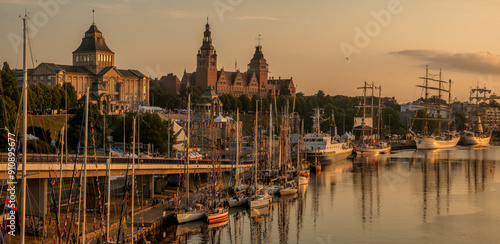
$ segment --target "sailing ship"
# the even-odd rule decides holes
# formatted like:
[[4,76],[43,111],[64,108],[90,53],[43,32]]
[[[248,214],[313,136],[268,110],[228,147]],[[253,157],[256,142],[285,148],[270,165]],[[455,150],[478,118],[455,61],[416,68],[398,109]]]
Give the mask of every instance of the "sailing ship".
[[469,100],[472,103],[475,99],[475,106],[469,106],[468,113],[469,122],[468,123],[468,130],[462,131],[460,138],[460,142],[464,145],[484,146],[488,146],[491,140],[492,128],[489,128],[490,130],[486,132],[484,131],[483,124],[481,121],[481,116],[479,115],[480,105],[481,102],[485,102],[489,100],[489,97],[486,95],[491,93],[491,90],[477,86],[477,87],[471,90]]
[[[186,170],[187,172],[185,181],[186,195],[186,205],[185,209],[178,211],[175,215],[176,219],[179,224],[185,223],[202,219],[206,216],[206,211],[201,204],[196,204],[194,209],[190,207],[189,196],[189,157],[185,157],[186,161]],[[187,156],[189,151],[190,131],[190,93],[188,96],[188,106],[187,130],[186,153]]]
[[304,136],[303,143],[303,148],[304,154],[306,158],[311,164],[311,169],[315,169],[321,163],[327,163],[345,159],[352,154],[353,148],[349,141],[342,141],[338,136],[334,135],[329,135],[325,134],[320,131],[320,110],[323,110],[316,107],[315,111],[315,115],[311,118],[313,118],[313,133],[309,133]]
[[[450,132],[450,128],[452,120],[451,117],[451,80],[448,82],[441,80],[441,70],[439,73],[439,79],[432,78],[428,71],[428,66],[426,66],[426,76],[419,78],[424,80],[423,85],[416,85],[423,89],[424,96],[423,99],[424,105],[418,107],[424,111],[423,118],[415,117],[413,121],[420,120],[422,121],[422,132],[417,134],[412,130],[413,124],[409,131],[412,133],[415,138],[417,149],[439,149],[448,148],[456,146],[460,138],[458,133]],[[429,95],[430,90],[438,91],[438,95],[433,98],[437,98],[437,102],[432,105]],[[437,133],[432,133],[429,129],[429,121],[433,121],[437,122]],[[445,104],[441,104],[443,94],[448,94],[448,106]],[[441,127],[443,121],[447,123],[447,129],[443,130]],[[429,82],[437,82],[438,86],[431,86]],[[448,83],[448,90],[445,89],[445,84]],[[442,118],[442,115],[447,115],[446,118]],[[429,115],[432,112],[434,116]]]
[[256,104],[256,118],[255,122],[254,141],[254,148],[255,152],[254,163],[254,193],[250,198],[248,202],[250,208],[258,208],[268,206],[272,200],[272,197],[265,191],[262,192],[259,188],[257,184],[258,160],[259,160],[258,153],[258,143],[257,139],[258,123],[258,100],[257,99]]
[[309,170],[306,170],[301,159],[301,155],[300,150],[302,143],[302,138],[303,140],[302,133],[304,125],[303,120],[302,122],[302,127],[298,134],[298,143],[296,148],[297,152],[297,175],[295,178],[295,180],[299,186],[308,184],[310,175]]
[[[358,117],[354,118],[354,130],[360,131],[360,139],[359,143],[354,148],[355,153],[359,155],[372,155],[385,154],[390,153],[391,147],[389,144],[380,140],[381,111],[381,86],[376,87],[373,82],[370,86],[365,80],[363,87],[358,87],[358,89],[363,89],[363,104],[357,107],[361,109],[362,113],[362,117]],[[374,107],[374,92],[375,88],[379,90],[378,113],[378,120],[377,125],[378,129],[378,133],[376,134],[373,133]],[[371,102],[369,105],[368,102],[367,91],[369,88],[371,91]]]

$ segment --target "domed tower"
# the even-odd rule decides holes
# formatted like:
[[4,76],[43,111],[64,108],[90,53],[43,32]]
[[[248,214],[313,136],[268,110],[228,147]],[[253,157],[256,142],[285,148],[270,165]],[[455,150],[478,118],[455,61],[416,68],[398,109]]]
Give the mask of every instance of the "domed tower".
[[217,55],[212,43],[210,27],[207,20],[204,36],[201,48],[198,51],[197,58],[196,81],[196,86],[204,92],[208,86],[216,87],[217,75]]
[[111,51],[106,44],[101,32],[98,29],[94,23],[90,27],[86,32],[79,47],[73,52],[73,66],[84,66],[95,74],[96,74],[100,71],[105,67],[110,66],[114,66],[114,52]]
[[260,34],[259,37],[259,42],[257,46],[253,57],[248,65],[248,73],[250,74],[255,73],[259,83],[259,92],[260,94],[264,94],[268,92],[268,83],[267,85],[268,77],[268,69],[269,65],[267,63],[266,59],[265,59],[262,51],[262,47],[260,44]]

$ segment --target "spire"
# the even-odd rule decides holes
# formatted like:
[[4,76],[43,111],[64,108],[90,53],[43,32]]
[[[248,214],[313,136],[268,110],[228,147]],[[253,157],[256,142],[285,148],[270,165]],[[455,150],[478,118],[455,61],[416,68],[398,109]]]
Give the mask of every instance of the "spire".
[[93,16],[93,20],[92,25],[95,25],[95,20],[94,22],[95,17],[95,13],[94,6],[92,12]]
[[261,41],[264,39],[261,37],[261,33],[260,35],[259,33],[258,38],[255,39],[259,41],[258,42],[257,46],[260,47],[261,45]]

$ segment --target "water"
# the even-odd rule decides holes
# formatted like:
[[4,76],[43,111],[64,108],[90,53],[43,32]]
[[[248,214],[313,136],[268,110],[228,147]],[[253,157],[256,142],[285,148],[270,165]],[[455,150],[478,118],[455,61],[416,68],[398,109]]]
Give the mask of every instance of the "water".
[[211,228],[202,222],[192,223],[186,226],[174,226],[160,232],[160,236],[166,235],[162,243],[314,243],[323,244],[346,243],[498,243],[500,239],[500,193],[500,177],[496,171],[500,166],[500,147],[477,149],[465,147],[458,147],[450,150],[424,151],[401,151],[394,154],[375,157],[356,158],[353,162],[346,160],[338,163],[323,165],[323,171],[318,175],[312,175],[308,185],[301,187],[298,196],[290,198],[275,198],[272,206],[259,212],[243,209],[231,209],[229,222],[226,226]]

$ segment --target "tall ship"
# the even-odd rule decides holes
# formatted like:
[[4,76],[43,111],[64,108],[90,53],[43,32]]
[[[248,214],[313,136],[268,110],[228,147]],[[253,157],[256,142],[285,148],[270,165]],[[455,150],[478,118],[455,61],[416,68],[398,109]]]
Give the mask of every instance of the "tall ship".
[[[320,127],[320,109],[316,107],[315,111],[315,115],[311,118],[313,118],[313,133],[309,133],[304,136],[303,141],[303,151],[306,158],[311,164],[318,163],[325,163],[334,162],[340,160],[345,159],[352,154],[353,148],[349,140],[342,140],[335,134],[337,133],[332,133],[329,135],[321,132]],[[335,127],[332,127],[332,131],[335,131]]]
[[[355,153],[359,155],[374,155],[390,153],[391,147],[389,144],[380,139],[381,111],[381,86],[377,87],[373,84],[368,84],[365,80],[364,87],[358,87],[358,89],[363,89],[363,105],[357,106],[360,110],[362,117],[354,117],[354,126],[353,130],[358,133],[359,139],[357,144],[354,148]],[[379,89],[378,106],[374,106],[374,90]],[[375,108],[377,108],[377,133],[373,132],[374,128]],[[368,102],[367,91],[371,89],[371,102]]]
[[[423,89],[423,105],[417,107],[424,113],[421,117],[415,116],[410,131],[415,138],[417,149],[439,149],[455,147],[459,141],[460,137],[458,133],[450,131],[452,121],[451,108],[451,87],[452,81],[443,81],[441,71],[436,75],[429,74],[428,67],[426,65],[426,73],[425,77],[418,77],[423,80],[423,85],[415,85]],[[421,121],[421,130],[418,134],[413,131],[413,127],[416,121]],[[430,91],[437,91],[438,94],[430,97]],[[448,103],[442,98],[447,94],[448,96]],[[438,79],[432,78],[438,76]],[[446,89],[446,85],[448,85],[448,89]]]
[[[470,105],[468,109],[467,116],[468,117],[467,130],[463,131],[460,137],[460,142],[464,145],[484,146],[488,146],[490,142],[491,138],[492,132],[495,128],[487,127],[485,131],[484,125],[481,120],[480,111],[481,107],[485,107],[485,103],[491,99],[487,96],[491,93],[491,90],[485,88],[479,88],[479,84],[475,88],[471,88],[469,100],[470,101]],[[474,101],[476,103],[473,105]]]

